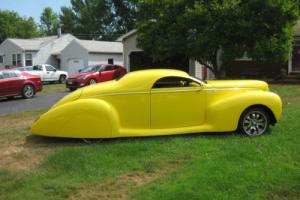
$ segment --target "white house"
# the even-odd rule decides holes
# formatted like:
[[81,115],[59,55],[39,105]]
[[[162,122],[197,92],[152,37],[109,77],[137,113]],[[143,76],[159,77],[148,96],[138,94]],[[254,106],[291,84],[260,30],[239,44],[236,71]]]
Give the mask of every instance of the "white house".
[[88,65],[112,63],[120,65],[123,65],[123,46],[121,42],[111,42],[87,40],[80,40],[70,34],[59,34],[56,36],[52,36],[27,39],[14,39],[10,38],[5,40],[0,46],[0,69],[24,66],[30,66],[40,64],[49,64],[59,69],[67,71],[71,74]]
[[55,66],[56,68],[60,68],[60,53],[71,41],[75,39],[74,35],[68,34],[62,34],[64,35],[56,36],[42,37],[30,39],[14,39],[10,38],[5,40],[0,46],[0,68],[19,66],[29,66],[37,64],[42,64],[46,63]]
[[112,64],[123,65],[123,46],[121,42],[108,42],[104,41],[82,40],[75,39],[67,45],[61,52],[61,69],[69,72],[70,73],[76,73],[80,69],[85,66],[99,64],[107,64],[105,63]]

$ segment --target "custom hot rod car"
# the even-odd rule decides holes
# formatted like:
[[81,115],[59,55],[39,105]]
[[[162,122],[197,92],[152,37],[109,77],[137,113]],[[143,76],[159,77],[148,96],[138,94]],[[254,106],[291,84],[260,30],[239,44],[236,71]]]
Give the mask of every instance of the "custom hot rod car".
[[107,138],[141,136],[151,136],[192,133],[207,132],[229,132],[237,130],[250,136],[260,135],[268,131],[269,125],[273,125],[279,120],[282,110],[282,103],[279,96],[269,91],[267,83],[260,81],[202,81],[190,76],[186,73],[179,70],[157,69],[155,70],[143,70],[129,73],[118,79],[82,88],[66,96],[33,123],[31,130],[32,134],[37,135],[56,137],[81,138]]

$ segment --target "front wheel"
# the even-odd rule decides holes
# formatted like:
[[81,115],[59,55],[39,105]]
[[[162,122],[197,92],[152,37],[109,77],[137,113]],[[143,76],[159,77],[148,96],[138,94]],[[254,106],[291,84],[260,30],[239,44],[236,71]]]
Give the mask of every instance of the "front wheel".
[[89,81],[89,85],[96,84],[97,83],[95,79],[92,79]]
[[33,86],[29,84],[28,84],[24,86],[22,92],[22,94],[23,98],[28,99],[28,98],[32,98],[35,94],[35,90]]
[[269,128],[270,122],[270,118],[268,113],[263,109],[257,107],[253,107],[246,110],[242,115],[239,122],[239,131],[246,135],[251,136],[256,136],[261,135],[267,132]]

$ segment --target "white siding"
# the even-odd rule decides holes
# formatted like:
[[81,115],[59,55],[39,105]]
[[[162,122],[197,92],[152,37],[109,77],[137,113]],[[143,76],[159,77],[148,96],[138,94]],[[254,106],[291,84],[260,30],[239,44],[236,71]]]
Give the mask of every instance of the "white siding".
[[123,41],[123,54],[124,54],[123,58],[124,62],[124,67],[128,70],[126,71],[130,71],[129,67],[130,63],[129,57],[131,52],[142,51],[144,50],[137,48],[137,33],[134,33],[134,34],[130,36]]
[[[12,65],[12,55],[15,54],[21,54],[22,57],[22,54],[22,49],[20,48],[8,39],[7,38],[0,46],[0,51],[2,56],[3,54],[3,63],[0,67],[0,69],[2,69],[7,65]],[[21,57],[21,62],[22,60],[22,58]]]
[[61,56],[61,70],[64,70],[70,72],[75,71],[71,69],[72,67],[73,66],[68,66],[70,62],[69,62],[70,60],[75,59],[83,60],[84,65],[83,67],[88,65],[88,51],[83,47],[79,44],[73,40],[61,53],[60,58]]
[[119,65],[123,65],[123,55],[121,54],[115,54],[109,53],[111,54],[94,53],[90,53],[88,58],[88,65],[102,64],[106,64],[108,63],[108,59],[111,58],[114,60],[114,64]]

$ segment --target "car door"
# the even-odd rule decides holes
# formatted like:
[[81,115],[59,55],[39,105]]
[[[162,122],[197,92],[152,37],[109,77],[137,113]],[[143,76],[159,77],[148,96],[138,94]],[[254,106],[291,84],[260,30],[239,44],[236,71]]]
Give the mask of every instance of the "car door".
[[2,75],[1,83],[1,96],[7,96],[20,94],[21,92],[22,87],[23,79],[21,79],[19,74],[15,72],[3,72]]
[[154,129],[175,128],[184,127],[198,126],[203,124],[205,116],[205,93],[202,89],[201,84],[193,80],[187,78],[179,77],[165,77],[156,81],[151,90],[151,128]]
[[109,66],[105,66],[104,69],[101,70],[100,78],[101,82],[104,81],[113,80],[114,78],[114,67],[110,65]]
[[59,79],[58,74],[56,71],[57,71],[56,68],[52,67],[54,66],[49,65],[45,65],[46,72],[45,73],[45,80],[50,81],[55,81]]

